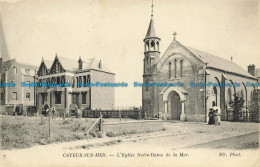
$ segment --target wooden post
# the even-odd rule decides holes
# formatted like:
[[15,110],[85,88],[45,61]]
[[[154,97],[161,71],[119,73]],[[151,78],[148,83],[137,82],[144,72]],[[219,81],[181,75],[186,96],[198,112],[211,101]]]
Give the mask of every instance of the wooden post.
[[102,131],[102,114],[100,112],[100,122],[99,131],[103,132]]
[[141,119],[141,113],[142,115],[141,105],[139,110],[138,111],[138,115],[140,121]]
[[41,124],[43,124],[43,118],[41,113]]
[[119,117],[121,123],[121,112],[119,108]]
[[49,138],[51,138],[51,114],[49,114]]

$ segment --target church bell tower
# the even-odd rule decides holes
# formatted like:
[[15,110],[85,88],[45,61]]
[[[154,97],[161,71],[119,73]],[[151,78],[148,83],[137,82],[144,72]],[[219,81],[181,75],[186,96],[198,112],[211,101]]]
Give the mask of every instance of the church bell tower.
[[[156,36],[154,27],[153,12],[153,3],[152,5],[151,20],[145,37],[143,41],[144,43],[144,55],[143,64],[144,62],[143,81],[145,83],[151,83],[156,81],[156,66],[159,60],[159,56],[160,54],[159,50],[160,38]],[[150,87],[143,87],[142,90],[142,106],[143,110],[148,118],[155,117],[156,117],[157,114],[156,109],[156,104],[157,100],[155,100],[157,91],[156,87]]]

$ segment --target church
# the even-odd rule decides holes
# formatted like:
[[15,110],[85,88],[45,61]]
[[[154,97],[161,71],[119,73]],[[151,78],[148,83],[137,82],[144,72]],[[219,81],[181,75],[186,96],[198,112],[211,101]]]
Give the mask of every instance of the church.
[[[247,82],[256,83],[259,79],[255,76],[255,65],[248,65],[248,72],[243,69],[232,61],[189,47],[176,40],[176,33],[174,33],[174,37],[168,48],[160,58],[160,38],[156,35],[154,25],[153,14],[144,40],[143,79],[143,83],[183,83],[184,87],[161,87],[151,86],[142,88],[142,108],[148,118],[155,118],[155,117],[166,120],[179,120],[183,121],[208,122],[208,116],[209,108],[216,106],[221,109],[221,120],[230,120],[230,114],[232,111],[228,101],[233,99],[235,93],[244,99],[246,117],[249,117],[247,106],[252,99],[253,93],[257,91],[257,87],[251,86],[247,86]],[[230,87],[208,86],[196,87],[190,85],[191,82],[198,83],[204,83],[230,84],[234,85]],[[234,86],[235,83],[239,83],[241,86]]]

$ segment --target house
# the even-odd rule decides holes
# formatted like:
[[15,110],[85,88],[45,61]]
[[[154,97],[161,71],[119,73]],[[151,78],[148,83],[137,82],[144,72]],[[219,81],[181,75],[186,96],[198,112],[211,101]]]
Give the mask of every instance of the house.
[[[114,83],[115,78],[115,74],[110,71],[101,61],[95,58],[84,60],[79,57],[78,61],[64,57],[56,55],[53,61],[46,60],[42,59],[37,75],[38,75],[38,83],[43,83],[43,86],[37,86],[37,108],[42,111],[47,104],[50,107],[55,107],[58,111],[63,112],[69,113],[75,110],[75,107],[82,108],[93,109],[112,108],[114,107],[115,95],[114,87],[107,87],[93,86],[93,87],[86,85],[89,83],[94,83],[98,82],[103,83]],[[62,86],[53,86],[53,84],[58,84]],[[44,84],[49,84],[49,86],[44,86]]]

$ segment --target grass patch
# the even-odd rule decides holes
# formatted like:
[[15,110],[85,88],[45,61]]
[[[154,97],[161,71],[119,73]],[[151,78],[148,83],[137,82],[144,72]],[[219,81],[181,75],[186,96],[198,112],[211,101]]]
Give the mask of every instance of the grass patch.
[[95,136],[93,135],[84,134],[87,129],[91,127],[91,126],[95,121],[95,119],[74,119],[76,118],[70,119],[70,118],[65,120],[59,119],[51,119],[51,138],[49,138],[49,125],[48,118],[44,118],[40,119],[41,118],[22,117],[4,116],[2,120],[2,124],[0,124],[0,128],[2,129],[2,149],[28,148],[34,145],[44,145],[57,142],[64,142],[69,141],[80,140],[89,138],[94,137],[100,137],[100,134],[98,132]]
[[79,149],[79,148],[82,149],[90,149],[92,147],[96,147],[109,146],[117,144],[122,142],[122,140],[120,139],[116,140],[114,140],[102,143],[95,144],[91,144],[79,146],[77,146],[74,148]]
[[[148,130],[141,132],[139,132],[135,130],[130,130],[132,131],[123,131],[119,133],[115,133],[110,131],[106,132],[106,136],[109,137],[124,136],[130,135],[133,134],[146,133],[157,132],[154,130]],[[161,130],[159,131],[166,131],[166,129],[164,128]]]

